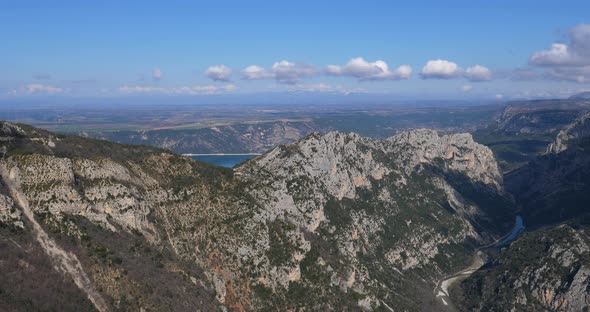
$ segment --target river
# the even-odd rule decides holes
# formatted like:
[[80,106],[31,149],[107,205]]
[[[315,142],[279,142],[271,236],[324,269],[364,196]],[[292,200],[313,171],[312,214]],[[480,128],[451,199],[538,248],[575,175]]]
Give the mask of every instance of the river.
[[450,299],[449,292],[451,285],[458,281],[466,278],[476,271],[486,263],[483,259],[484,259],[483,249],[496,248],[500,248],[507,245],[518,237],[518,236],[525,227],[523,218],[518,214],[515,219],[515,223],[511,231],[496,242],[479,248],[475,251],[472,263],[467,267],[460,271],[445,278],[439,282],[434,290],[434,293],[448,309],[452,311],[456,310]]
[[518,235],[525,227],[523,218],[519,215],[516,216],[515,224],[512,230],[509,235],[496,244],[495,243],[495,247],[502,247],[506,245],[516,238]]

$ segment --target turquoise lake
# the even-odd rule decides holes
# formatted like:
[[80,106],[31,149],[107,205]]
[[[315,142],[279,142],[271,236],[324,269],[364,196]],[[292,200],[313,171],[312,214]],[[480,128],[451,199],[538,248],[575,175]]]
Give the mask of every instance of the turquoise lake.
[[256,157],[258,155],[252,155],[240,154],[238,155],[203,155],[191,156],[191,158],[200,161],[224,167],[231,168],[249,159]]

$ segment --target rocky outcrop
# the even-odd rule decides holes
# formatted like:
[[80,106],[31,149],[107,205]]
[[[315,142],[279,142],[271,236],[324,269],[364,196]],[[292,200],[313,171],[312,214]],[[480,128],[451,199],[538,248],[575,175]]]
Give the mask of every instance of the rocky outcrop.
[[475,142],[470,134],[466,134],[468,133],[439,136],[435,130],[421,129],[417,130],[402,132],[386,140],[390,144],[386,151],[405,157],[409,162],[410,166],[406,166],[406,168],[411,168],[423,163],[432,163],[438,160],[443,160],[447,168],[452,171],[459,172],[465,175],[475,182],[479,182],[485,185],[493,187],[498,191],[502,191],[502,177],[492,152],[489,148]]
[[91,282],[76,255],[68,252],[63,249],[52,239],[48,235],[36,220],[30,207],[28,201],[24,196],[20,188],[20,181],[18,173],[12,171],[8,171],[4,164],[0,164],[0,176],[10,195],[16,201],[12,204],[17,204],[22,210],[24,215],[28,220],[32,227],[34,237],[51,261],[55,269],[65,274],[68,278],[73,280],[76,285],[88,298],[99,312],[106,312],[110,310],[104,299],[96,289],[95,285]]
[[590,305],[590,238],[588,234],[588,229],[575,229],[568,225],[564,225],[553,229],[532,233],[514,243],[493,262],[474,274],[453,291],[462,311],[585,311]]
[[587,220],[590,210],[588,204],[590,200],[590,134],[587,121],[590,115],[586,113],[558,134],[557,139],[547,148],[547,153],[538,157],[525,166],[505,175],[506,190],[512,194],[528,227],[533,230],[504,250],[487,265],[475,273],[454,290],[454,302],[465,311],[586,311],[590,305],[590,231]]
[[547,149],[547,153],[552,153],[556,154],[562,152],[572,145],[572,141],[582,138],[590,136],[590,113],[586,113],[577,118],[573,123],[569,125],[558,133],[556,139],[549,145]]
[[536,226],[554,224],[590,213],[587,203],[590,199],[590,131],[588,119],[590,114],[585,114],[558,134],[556,139],[547,149],[547,153],[539,156],[525,166],[506,174],[505,179],[506,188],[515,198],[529,224]]
[[0,195],[0,222],[7,225],[22,229],[24,228],[24,224],[21,218],[22,214],[20,210],[15,207],[14,202],[11,197],[1,194]]
[[[287,286],[295,281],[316,294],[327,291],[312,281],[309,272],[321,272],[343,292],[360,295],[359,307],[374,297],[378,299],[372,306],[401,305],[414,310],[418,305],[404,303],[398,296],[416,298],[416,289],[423,291],[439,277],[466,260],[467,255],[457,251],[457,247],[470,249],[468,241],[486,243],[496,233],[484,223],[492,218],[500,225],[510,213],[510,202],[503,198],[502,179],[490,149],[474,142],[470,135],[462,134],[441,136],[435,131],[422,129],[401,133],[385,140],[374,140],[351,133],[332,132],[322,135],[315,133],[296,143],[279,147],[238,167],[234,174],[248,186],[247,190],[263,208],[253,214],[253,221],[260,224],[282,223],[288,232],[291,255],[276,261],[272,252],[266,255],[255,249],[244,249],[242,255],[248,259],[258,259],[256,272],[261,276],[257,287],[275,289],[280,297],[289,292]],[[480,204],[482,199],[491,193],[498,202],[493,215]],[[413,291],[402,287],[413,279],[421,280]],[[260,243],[272,251],[272,242],[263,237]],[[377,295],[383,292],[394,292],[395,296],[386,298]],[[390,274],[377,274],[385,263]],[[342,294],[328,292],[325,296],[346,296]],[[469,191],[461,187],[467,185],[474,187]],[[279,264],[279,270],[273,270],[273,263]],[[327,241],[334,246],[327,249]]]
[[[190,168],[191,161],[187,159],[178,163],[168,163],[171,158],[182,158],[162,151],[143,147],[128,147],[103,141],[59,136],[23,125],[2,124],[5,154],[0,164],[3,168],[0,201],[0,232],[19,248],[18,241],[28,241],[22,237],[30,235],[53,268],[67,279],[73,280],[76,287],[101,311],[153,309],[191,310],[200,303],[206,311],[220,306],[211,293],[212,287],[196,263],[188,264],[181,255],[172,253],[159,213],[162,206],[172,209],[175,204],[166,204],[179,196],[172,186],[179,182],[168,182],[176,175],[187,175],[185,164]],[[32,291],[24,290],[20,292],[11,292],[13,298],[0,297],[0,306],[9,310],[21,310],[24,303],[31,299],[19,297]],[[48,300],[48,309],[61,310],[60,300]],[[164,289],[173,289],[186,298],[180,301],[169,293],[164,293]],[[88,310],[87,303],[82,300],[76,310]],[[9,265],[14,257],[9,257],[0,266]],[[29,261],[40,262],[38,252],[35,258]],[[38,267],[43,276],[52,276]],[[14,229],[5,232],[6,224]],[[43,285],[52,281],[39,280]]]
[[551,135],[555,132],[560,130],[575,120],[581,114],[590,111],[590,102],[578,99],[570,99],[560,100],[549,100],[518,101],[508,103],[493,128],[496,133],[507,135]]

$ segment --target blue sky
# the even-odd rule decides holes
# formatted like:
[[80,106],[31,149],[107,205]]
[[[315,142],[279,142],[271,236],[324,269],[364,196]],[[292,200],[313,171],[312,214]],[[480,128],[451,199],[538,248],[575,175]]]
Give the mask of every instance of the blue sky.
[[368,93],[389,94],[393,97],[434,98],[509,98],[563,96],[590,88],[590,53],[583,50],[590,45],[590,1],[413,1],[409,2],[377,1],[205,1],[198,2],[150,1],[26,1],[0,2],[0,36],[3,42],[0,52],[0,97],[64,96],[109,97],[141,95],[244,94],[272,92],[299,92]]

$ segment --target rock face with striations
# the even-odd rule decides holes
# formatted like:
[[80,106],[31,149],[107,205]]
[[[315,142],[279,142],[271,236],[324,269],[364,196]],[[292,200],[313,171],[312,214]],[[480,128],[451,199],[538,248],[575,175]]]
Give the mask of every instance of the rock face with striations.
[[[293,144],[277,147],[233,170],[208,165],[155,148],[124,145],[71,136],[61,136],[26,126],[2,123],[2,134],[5,153],[0,165],[3,169],[0,205],[0,231],[16,243],[0,242],[10,252],[1,254],[0,275],[20,284],[29,277],[27,271],[19,271],[19,276],[8,274],[8,268],[44,261],[42,248],[19,260],[18,245],[37,246],[31,236],[48,235],[58,249],[77,259],[81,265],[76,272],[84,272],[108,308],[114,310],[211,310],[284,310],[302,308],[313,310],[370,310],[394,307],[404,310],[439,309],[432,293],[437,280],[470,262],[470,252],[479,245],[490,242],[511,225],[513,205],[503,192],[502,179],[490,150],[463,134],[443,136],[429,130],[402,132],[386,140],[374,140],[351,134],[332,132],[325,135],[313,134]],[[41,296],[48,308],[61,309],[60,293],[40,294],[38,288],[25,285],[19,292],[2,287],[0,307],[18,310],[23,308],[29,297]],[[87,306],[98,295],[70,283],[73,272],[60,272],[43,265],[34,276],[44,282],[58,272],[64,279],[64,293],[79,299],[79,308]],[[28,201],[32,215],[27,214],[23,201]],[[56,253],[45,250],[46,255],[55,257]]]
[[586,113],[577,118],[573,123],[569,125],[564,129],[559,132],[555,140],[549,145],[547,149],[547,153],[552,153],[556,154],[566,150],[575,140],[590,136],[590,113]]
[[519,101],[508,103],[494,126],[495,133],[514,136],[523,135],[551,135],[571,123],[581,114],[590,111],[590,102],[586,100],[576,99],[551,99],[547,100]]
[[[490,150],[474,142],[470,135],[440,136],[432,130],[417,130],[402,133],[385,140],[374,140],[353,134],[332,132],[325,135],[313,134],[294,144],[278,147],[236,169],[236,175],[248,186],[247,190],[263,208],[252,216],[257,223],[269,225],[268,248],[264,255],[254,248],[243,251],[247,259],[269,259],[255,263],[261,277],[255,288],[265,293],[273,289],[276,297],[288,301],[294,289],[314,308],[325,307],[326,298],[340,298],[342,304],[372,309],[396,306],[412,310],[423,308],[429,303],[418,303],[420,297],[429,297],[435,280],[465,264],[471,249],[479,243],[489,242],[494,233],[489,221],[508,223],[511,205],[503,196],[501,176]],[[286,242],[289,248],[275,246],[273,238]],[[490,199],[498,204],[494,207],[486,206]],[[277,235],[273,232],[278,223],[282,228]]]
[[535,229],[506,248],[489,264],[483,267],[453,290],[454,302],[465,311],[587,311],[590,306],[590,227],[589,221],[590,209],[590,134],[587,121],[590,115],[585,114],[561,131],[554,142],[548,147],[548,153],[541,155],[525,166],[509,173],[505,177],[507,191],[513,194],[527,227]]
[[587,229],[575,229],[568,225],[563,225],[554,228],[530,234],[514,243],[501,255],[490,264],[475,273],[461,285],[461,289],[454,289],[454,296],[462,311],[586,311],[590,305],[590,237]]
[[513,194],[527,222],[532,225],[545,225],[557,223],[589,213],[590,189],[590,114],[584,114],[559,133],[553,143],[548,146],[547,153],[538,157],[525,166],[509,173],[505,177],[506,189]]

